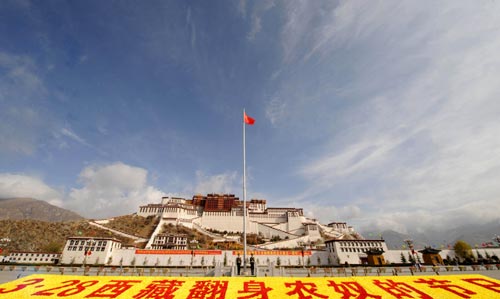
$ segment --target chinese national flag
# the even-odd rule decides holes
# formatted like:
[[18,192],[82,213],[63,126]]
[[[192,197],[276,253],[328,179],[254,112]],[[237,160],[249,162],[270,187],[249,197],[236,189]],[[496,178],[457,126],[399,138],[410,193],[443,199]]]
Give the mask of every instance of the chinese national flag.
[[253,125],[255,122],[256,121],[245,113],[247,112],[244,112],[244,122],[249,125]]

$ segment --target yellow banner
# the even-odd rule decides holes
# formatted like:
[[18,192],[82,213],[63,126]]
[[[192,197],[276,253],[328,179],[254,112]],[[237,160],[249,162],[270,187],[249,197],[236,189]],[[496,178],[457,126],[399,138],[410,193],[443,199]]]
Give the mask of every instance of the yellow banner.
[[316,277],[312,278],[290,277],[169,277],[117,276],[113,277],[91,276],[33,275],[0,285],[0,298],[91,298],[156,299],[253,299],[284,298],[305,299],[322,298],[357,299],[409,298],[432,299],[454,298],[489,299],[500,298],[500,281],[495,279],[480,275],[426,276],[392,276],[370,277]]

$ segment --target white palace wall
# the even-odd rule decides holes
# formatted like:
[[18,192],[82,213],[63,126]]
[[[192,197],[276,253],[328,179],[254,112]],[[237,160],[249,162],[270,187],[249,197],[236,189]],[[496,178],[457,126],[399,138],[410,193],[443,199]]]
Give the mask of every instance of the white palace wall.
[[[202,216],[196,221],[200,226],[206,229],[214,229],[219,231],[238,232],[243,232],[243,216],[241,213],[231,212],[204,212]],[[246,220],[246,225],[247,233],[252,233],[259,234],[259,231],[265,235],[266,231],[261,231],[262,226],[259,226],[258,223],[268,223],[281,230],[286,230],[288,227],[286,221],[286,217],[280,216],[275,216],[257,213],[256,214],[250,213]]]
[[265,238],[269,238],[270,239],[277,236],[282,239],[294,237],[296,237],[288,233],[280,228],[281,226],[279,225],[275,226],[271,226],[264,224],[257,224],[258,226],[258,230]]
[[[189,254],[161,254],[159,250],[157,255],[151,251],[144,251],[148,253],[141,254],[141,249],[137,254],[135,249],[119,249],[114,252],[112,262],[108,265],[113,266],[134,266],[138,267],[147,266],[206,266],[223,265],[225,258],[227,266],[234,266],[238,254],[243,257],[242,251],[234,251],[230,250],[220,251],[195,251],[195,255]],[[279,264],[284,266],[289,265],[293,266],[302,265],[302,260],[307,265],[309,259],[310,265],[319,265],[328,263],[328,254],[323,251],[307,251],[304,257],[297,251],[279,251],[269,250],[262,252],[255,252],[254,257],[257,265],[267,265],[272,264],[277,265],[279,259]],[[251,250],[247,257],[250,258]]]
[[[108,246],[104,252],[94,252],[89,256],[86,259],[81,251],[72,251],[65,247],[62,254],[61,263],[66,265],[73,264],[80,264],[85,263],[89,265],[134,266],[212,266],[214,263],[219,264],[223,264],[225,258],[228,265],[233,265],[238,254],[243,255],[243,251],[221,250],[195,250],[193,255],[191,250],[144,250],[132,248],[116,248],[117,242],[112,247]],[[331,252],[327,250],[305,250],[305,255],[302,259],[301,251],[293,250],[274,250],[249,251],[248,256],[254,252],[257,265],[272,264],[277,265],[279,260],[280,264],[284,266],[290,265],[293,266],[302,265],[302,260],[307,265],[313,266],[338,264],[339,257],[342,265],[346,261],[350,264],[359,264],[360,261],[358,253],[351,252],[347,253]],[[409,250],[386,250],[383,254],[387,264],[395,263],[396,264],[401,263],[401,252],[408,261]],[[482,248],[473,250],[473,254],[477,257],[477,253],[485,257],[487,252],[490,256],[500,256],[500,248]],[[443,259],[448,257],[455,258],[454,251],[445,249],[439,252]],[[422,254],[416,250],[416,253],[423,262]],[[381,245],[385,249],[386,245]]]
[[[239,232],[243,231],[243,215],[238,213],[226,212],[203,212],[202,217],[198,220],[200,226],[206,229],[214,229],[218,231]],[[248,225],[249,221],[247,217],[247,227],[248,233],[250,229]]]

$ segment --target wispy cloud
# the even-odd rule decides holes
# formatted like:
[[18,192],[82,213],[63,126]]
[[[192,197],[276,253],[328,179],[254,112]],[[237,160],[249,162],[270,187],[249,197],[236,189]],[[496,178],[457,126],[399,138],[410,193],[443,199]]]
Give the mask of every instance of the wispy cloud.
[[[271,9],[276,6],[274,1],[264,1],[262,2],[257,2],[253,4],[250,25],[250,29],[247,35],[247,39],[250,41],[253,41],[262,29],[262,17]],[[239,10],[243,17],[246,18],[247,3],[244,1],[240,2]]]
[[[301,196],[305,200],[312,192],[324,200],[319,205],[332,200],[325,195],[341,191],[343,184],[357,185],[370,191],[377,202],[359,206],[362,212],[356,216],[355,223],[405,229],[416,226],[437,225],[432,219],[439,218],[439,225],[451,225],[458,222],[459,215],[467,221],[493,220],[499,217],[478,207],[500,203],[497,195],[500,189],[494,182],[500,175],[500,153],[497,149],[500,144],[496,135],[500,127],[497,116],[500,112],[499,92],[492,80],[500,77],[500,71],[490,66],[500,64],[500,59],[494,53],[500,50],[500,42],[493,36],[500,35],[499,22],[494,16],[500,7],[492,3],[482,2],[472,7],[468,4],[451,2],[446,5],[455,13],[449,14],[444,10],[430,10],[426,5],[375,3],[370,7],[352,0],[323,12],[321,30],[313,30],[308,20],[318,13],[300,5],[290,5],[287,24],[283,33],[285,61],[301,58],[311,62],[318,61],[326,62],[334,55],[349,55],[354,71],[347,85],[352,96],[362,97],[358,104],[345,109],[338,123],[345,131],[323,127],[334,132],[342,132],[325,141],[322,152],[303,165],[300,172],[311,184]],[[304,51],[304,32],[313,32],[314,42]],[[318,97],[324,110],[331,106],[325,97]],[[328,69],[319,68],[316,75],[320,78]],[[355,200],[358,192],[351,193],[349,200]],[[345,203],[347,199],[338,198],[338,205]],[[413,215],[423,220],[415,224]],[[362,51],[363,56],[357,56],[356,51]],[[353,54],[343,53],[348,48]],[[288,103],[296,107],[297,101]],[[471,14],[471,9],[478,13]]]
[[60,133],[64,136],[69,138],[83,145],[90,147],[92,147],[89,143],[70,129],[68,128],[61,128]]
[[260,17],[259,17],[255,15],[252,18],[252,22],[251,29],[247,36],[247,39],[251,41],[255,39],[256,35],[260,32],[262,28],[261,21]]
[[244,18],[246,18],[247,12],[247,1],[245,0],[241,0],[238,2],[238,6],[237,8],[240,15]]
[[0,74],[0,117],[2,120],[0,127],[0,153],[9,154],[33,155],[37,148],[38,134],[46,129],[47,124],[47,120],[41,115],[37,105],[28,105],[34,99],[42,100],[46,96],[47,91],[43,81],[38,74],[38,70],[35,64],[31,58],[27,56],[12,55],[4,52],[0,52],[0,69],[6,70]]
[[272,97],[266,106],[265,114],[266,116],[273,125],[275,125],[284,119],[286,115],[286,104],[283,100],[278,97]]
[[196,44],[196,26],[192,17],[192,12],[191,7],[188,7],[186,15],[186,23],[189,30],[190,40],[191,48],[195,48]]

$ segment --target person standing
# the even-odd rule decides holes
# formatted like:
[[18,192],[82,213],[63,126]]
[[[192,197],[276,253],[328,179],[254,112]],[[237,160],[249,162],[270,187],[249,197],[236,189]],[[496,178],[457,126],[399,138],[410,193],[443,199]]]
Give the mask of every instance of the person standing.
[[241,267],[242,260],[240,256],[240,255],[239,253],[236,259],[237,271],[237,275],[240,275]]
[[253,254],[251,254],[250,261],[251,274],[253,277],[254,273],[255,261]]

